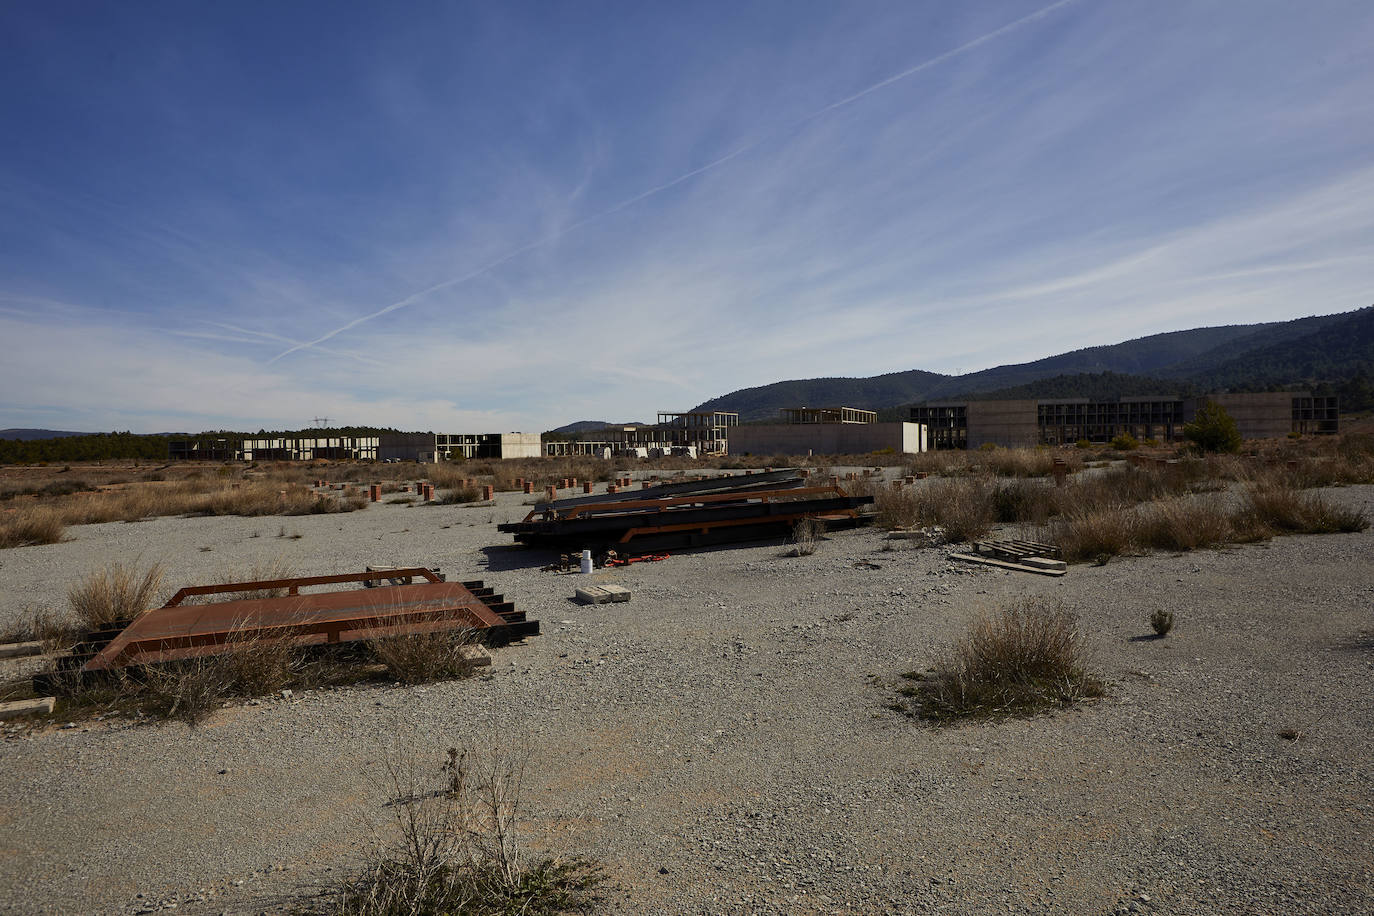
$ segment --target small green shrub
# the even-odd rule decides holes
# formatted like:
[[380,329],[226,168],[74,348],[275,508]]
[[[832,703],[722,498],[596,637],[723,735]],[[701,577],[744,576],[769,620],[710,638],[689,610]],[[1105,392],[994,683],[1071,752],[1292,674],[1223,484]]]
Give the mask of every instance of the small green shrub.
[[1185,424],[1183,428],[1183,436],[1204,452],[1215,452],[1234,453],[1240,450],[1242,439],[1236,422],[1222,406],[1213,401],[1206,401],[1198,409],[1192,422]]
[[1175,621],[1173,612],[1166,609],[1159,608],[1153,611],[1149,618],[1151,626],[1156,635],[1161,638],[1165,637],[1172,630]]
[[1109,443],[1110,448],[1120,451],[1130,451],[1138,448],[1140,443],[1134,436],[1129,433],[1122,433],[1112,438]]

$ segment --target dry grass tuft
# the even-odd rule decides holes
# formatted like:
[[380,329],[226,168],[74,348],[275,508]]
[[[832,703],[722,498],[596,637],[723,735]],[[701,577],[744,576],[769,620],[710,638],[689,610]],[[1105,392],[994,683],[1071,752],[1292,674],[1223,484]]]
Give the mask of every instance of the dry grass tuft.
[[384,667],[390,679],[408,684],[416,684],[444,679],[469,677],[475,670],[475,665],[465,652],[465,647],[473,643],[475,637],[469,630],[409,634],[373,640],[368,645],[372,657]]
[[91,573],[79,583],[71,588],[68,594],[70,604],[78,619],[91,629],[102,629],[118,621],[131,620],[158,603],[158,593],[163,583],[163,569],[158,563],[141,572],[135,566],[116,563],[103,570]]
[[1134,545],[1137,519],[1127,506],[1091,510],[1079,510],[1053,519],[1049,527],[1049,540],[1061,547],[1065,561],[1073,562],[1114,556],[1124,553]]
[[1280,533],[1346,533],[1362,531],[1368,527],[1368,518],[1362,510],[1341,508],[1333,505],[1319,494],[1300,490],[1290,482],[1278,476],[1269,476],[1255,480],[1246,493],[1250,513],[1257,523]]
[[435,504],[448,505],[473,503],[481,500],[482,493],[473,485],[472,487],[462,487],[441,491]]
[[0,549],[4,549],[36,545],[60,543],[65,537],[65,525],[61,514],[52,509],[40,507],[6,511],[0,518]]
[[1083,643],[1076,617],[1059,602],[1028,598],[996,615],[977,621],[964,638],[948,649],[930,674],[907,674],[912,685],[901,690],[909,702],[904,711],[939,724],[961,719],[1033,714],[1044,710],[1066,706],[1080,699],[1101,696],[1105,688],[1100,679],[1086,670]]
[[1231,515],[1219,502],[1212,500],[1172,500],[1150,504],[1138,512],[1138,523],[1133,531],[1137,547],[1169,551],[1189,551],[1209,547],[1215,547],[1236,540],[1236,529]]
[[815,553],[824,530],[824,524],[812,518],[803,518],[793,525],[790,541],[791,546],[784,552],[783,556],[796,557],[809,556]]
[[944,528],[947,540],[952,542],[972,541],[989,533],[995,520],[991,496],[992,484],[989,478],[952,478],[933,481],[924,490],[922,497],[926,507],[922,513]]

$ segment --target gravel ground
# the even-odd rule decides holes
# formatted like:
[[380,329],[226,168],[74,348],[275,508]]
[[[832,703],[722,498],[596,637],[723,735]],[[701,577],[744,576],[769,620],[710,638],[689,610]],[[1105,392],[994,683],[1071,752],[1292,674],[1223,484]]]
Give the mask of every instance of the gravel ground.
[[[278,519],[167,519],[76,528],[69,543],[0,552],[0,626],[33,608],[60,607],[74,579],[113,560],[165,563],[171,588],[283,558],[301,574],[359,570],[366,563],[441,565],[454,578],[483,578],[543,624],[543,635],[495,652],[489,676],[416,688],[379,686],[307,692],[224,708],[200,729],[113,721],[3,728],[0,763],[0,912],[273,912],[352,867],[386,816],[385,754],[438,763],[446,747],[529,741],[532,754],[524,798],[532,846],[600,859],[610,876],[606,913],[1374,913],[1374,717],[1369,700],[1374,661],[1374,533],[1297,537],[1226,550],[1120,559],[1055,579],[952,563],[946,550],[885,541],[877,530],[834,532],[811,557],[783,557],[778,543],[674,555],[670,560],[586,577],[539,572],[542,555],[507,549],[493,524],[524,515],[523,496],[503,493],[492,508],[373,506],[356,514]],[[1025,595],[1061,596],[1082,618],[1097,669],[1112,685],[1108,699],[1052,716],[934,731],[886,708],[900,672],[923,665],[978,614]],[[569,597],[587,579],[629,586],[630,603],[583,607]],[[1167,640],[1143,639],[1152,608],[1174,608],[1179,622]],[[1370,503],[1374,486],[1327,491],[1340,502]]]

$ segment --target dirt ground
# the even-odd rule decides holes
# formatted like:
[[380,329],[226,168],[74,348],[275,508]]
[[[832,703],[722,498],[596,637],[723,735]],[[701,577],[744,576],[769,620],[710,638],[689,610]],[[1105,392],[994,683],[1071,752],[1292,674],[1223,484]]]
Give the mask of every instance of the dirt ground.
[[[356,513],[286,518],[171,518],[75,527],[65,543],[0,551],[0,627],[35,609],[62,610],[69,585],[112,561],[165,564],[168,590],[283,559],[299,574],[358,571],[368,563],[439,566],[454,579],[482,578],[542,624],[542,634],[496,652],[490,672],[478,678],[411,688],[387,685],[321,690],[230,705],[197,729],[109,720],[0,728],[0,913],[277,912],[353,868],[388,818],[385,757],[437,769],[447,747],[530,746],[524,827],[531,848],[598,858],[610,876],[605,913],[1374,913],[1374,574],[1374,533],[1291,537],[1230,549],[1121,558],[1055,579],[953,563],[946,548],[918,548],[869,529],[832,533],[811,557],[784,557],[781,542],[675,554],[667,561],[581,576],[540,572],[547,555],[512,549],[494,525],[524,515],[526,496],[502,493],[491,507],[374,505]],[[1025,596],[1057,596],[1080,615],[1096,668],[1111,685],[1106,700],[1031,719],[931,729],[887,708],[902,671],[924,666],[979,615]],[[570,597],[586,581],[614,581],[632,589],[630,603],[582,607]],[[1149,639],[1148,614],[1159,606],[1176,611],[1177,628],[1166,640]],[[1326,490],[1334,501],[1369,506],[1374,486]],[[5,675],[33,662],[3,662]]]

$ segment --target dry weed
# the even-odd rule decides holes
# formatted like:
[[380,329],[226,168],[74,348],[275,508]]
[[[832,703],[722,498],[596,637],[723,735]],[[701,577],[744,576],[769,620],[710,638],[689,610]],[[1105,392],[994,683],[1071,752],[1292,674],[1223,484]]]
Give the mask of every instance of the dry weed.
[[1027,598],[995,615],[977,621],[965,636],[942,655],[931,673],[906,675],[914,683],[901,691],[911,702],[908,712],[939,723],[963,718],[1030,714],[1049,708],[1065,706],[1081,698],[1101,696],[1105,689],[1100,679],[1086,670],[1084,647],[1076,616],[1060,602]]
[[389,678],[409,685],[443,679],[468,677],[475,671],[475,665],[464,650],[474,642],[474,634],[467,630],[407,634],[372,640],[368,645],[373,658],[384,666]]
[[60,543],[65,538],[65,523],[60,513],[50,508],[39,507],[7,510],[0,517],[0,549],[14,548],[35,545]]
[[105,569],[91,573],[68,591],[70,606],[79,620],[93,630],[103,629],[118,621],[131,620],[157,604],[158,593],[163,583],[163,569],[158,563],[140,572],[134,565],[115,563]]

